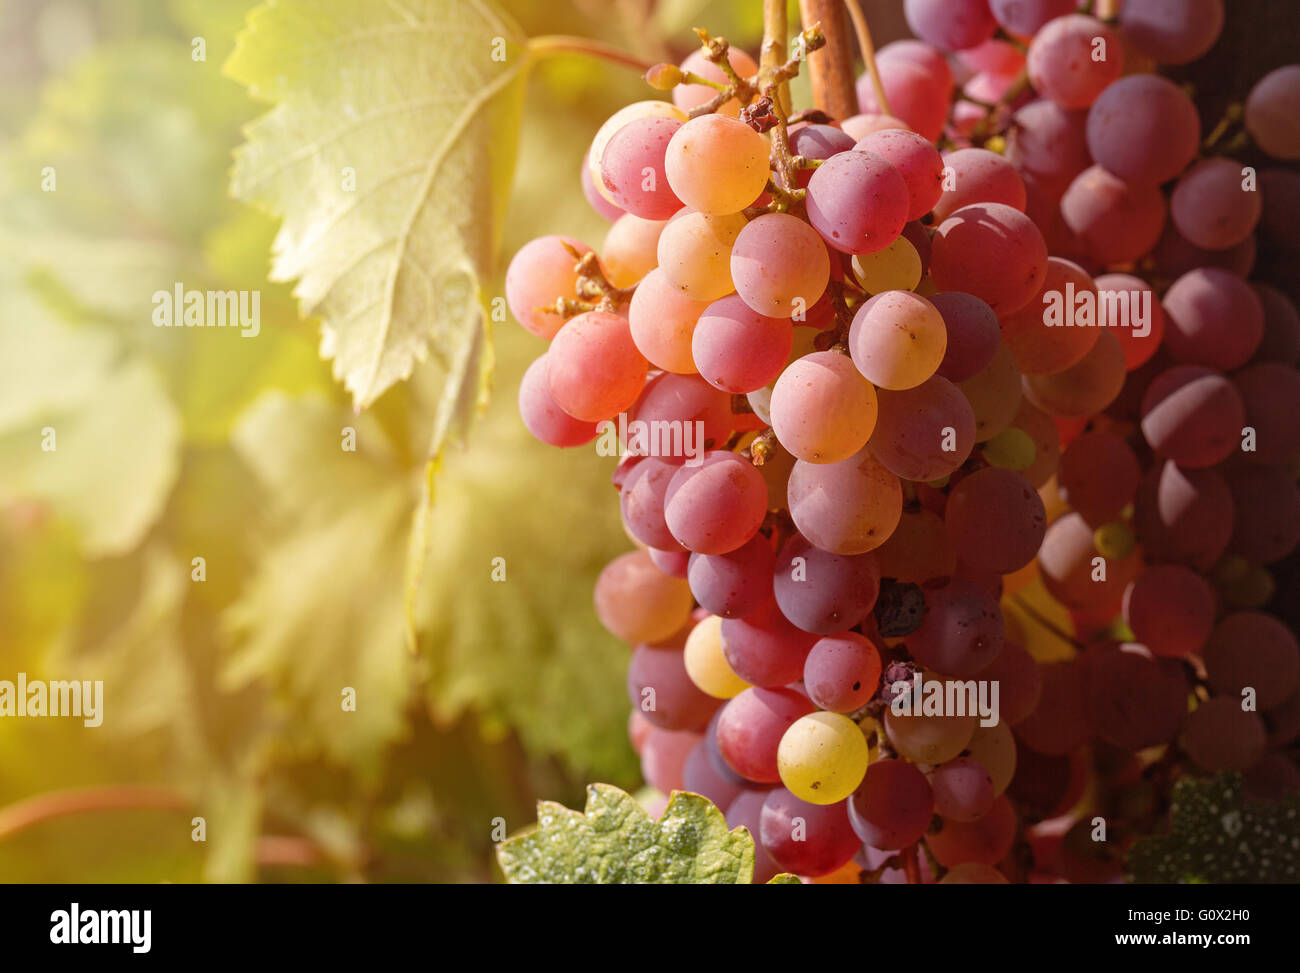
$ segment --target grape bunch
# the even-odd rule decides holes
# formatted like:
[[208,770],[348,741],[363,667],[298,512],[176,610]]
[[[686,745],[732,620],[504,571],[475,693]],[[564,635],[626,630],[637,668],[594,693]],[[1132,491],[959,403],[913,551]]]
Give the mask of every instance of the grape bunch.
[[[619,455],[613,479],[631,550],[606,566],[594,589],[597,616],[628,645],[629,736],[652,788],[703,793],[757,840],[756,882],[786,870],[815,881],[984,883],[1118,879],[1127,844],[1156,828],[1178,774],[1238,769],[1264,798],[1300,790],[1300,652],[1292,628],[1264,610],[1274,592],[1270,570],[1300,543],[1300,325],[1291,291],[1250,277],[1258,247],[1299,258],[1300,173],[1300,65],[1267,73],[1207,140],[1195,100],[1153,68],[1194,62],[1214,46],[1224,22],[1222,0],[1126,0],[1117,19],[1079,14],[1075,0],[905,0],[912,38],[883,46],[856,86],[860,114],[841,119],[789,105],[786,85],[802,62],[764,63],[702,31],[699,51],[645,75],[652,89],[671,94],[625,106],[597,130],[580,171],[583,193],[611,226],[599,252],[560,234],[526,243],[507,268],[506,298],[514,318],[547,344],[518,389],[522,422],[543,443]],[[826,43],[817,25],[797,39],[810,54]],[[1097,813],[1113,825],[1100,845],[1089,831]]]

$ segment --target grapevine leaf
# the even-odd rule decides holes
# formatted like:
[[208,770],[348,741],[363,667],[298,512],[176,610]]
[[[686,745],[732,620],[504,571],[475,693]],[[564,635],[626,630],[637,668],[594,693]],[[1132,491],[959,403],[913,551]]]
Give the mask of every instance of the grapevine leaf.
[[493,361],[486,347],[485,299],[480,283],[492,265],[512,177],[527,57],[519,31],[487,0],[400,0],[360,5],[348,0],[274,0],[255,10],[224,70],[259,98],[275,102],[275,108],[247,128],[248,142],[237,151],[231,189],[238,198],[263,206],[284,219],[273,248],[272,280],[298,280],[294,291],[304,313],[323,318],[322,350],[359,409],[367,406],[432,354],[445,380],[430,455],[437,455],[446,437],[460,434],[486,388]]
[[609,785],[593,784],[588,786],[585,813],[579,813],[552,802],[538,802],[538,823],[532,830],[501,843],[497,850],[499,864],[512,884],[749,884],[754,868],[754,843],[743,828],[729,831],[722,813],[702,795],[675,791],[658,822],[651,819],[631,795]]
[[1174,787],[1169,834],[1138,839],[1130,852],[1127,864],[1131,881],[1143,883],[1295,883],[1300,875],[1300,797],[1292,795],[1279,802],[1244,801],[1240,774],[1220,774],[1210,778],[1182,777]]
[[773,885],[799,885],[803,884],[798,877],[789,873],[780,873],[769,880],[766,884]]

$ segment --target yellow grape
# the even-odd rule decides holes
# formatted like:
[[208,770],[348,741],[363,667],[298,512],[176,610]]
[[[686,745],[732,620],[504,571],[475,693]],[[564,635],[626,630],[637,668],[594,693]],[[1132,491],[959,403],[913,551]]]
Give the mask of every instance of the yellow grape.
[[941,764],[958,756],[970,741],[977,723],[977,716],[930,716],[918,715],[898,716],[891,709],[886,711],[885,726],[886,734],[898,753],[913,763],[928,764]]
[[918,286],[922,278],[922,261],[913,244],[905,236],[900,236],[887,247],[874,253],[853,255],[852,266],[854,276],[867,292],[874,295],[889,290],[911,291]]
[[687,638],[684,649],[684,663],[689,678],[700,690],[710,696],[721,699],[730,699],[750,686],[733,672],[725,657],[721,632],[722,618],[711,615],[694,626]]
[[782,782],[790,792],[802,800],[819,805],[835,804],[846,798],[856,790],[865,775],[869,761],[869,751],[866,738],[857,724],[841,713],[817,712],[802,717],[791,725],[782,736],[778,749],[778,768]]
[[659,268],[682,293],[696,301],[711,302],[734,292],[731,272],[731,251],[737,237],[748,221],[739,213],[721,216],[712,216],[692,211],[669,222],[660,235],[657,250]]
[[619,288],[627,288],[636,284],[657,266],[657,244],[666,222],[643,219],[627,212],[617,220],[608,231],[603,244],[600,262],[610,283]]
[[995,797],[1003,794],[1010,783],[1015,771],[1017,760],[1017,746],[1012,732],[1007,723],[1000,721],[989,727],[977,726],[965,748],[969,755],[978,761],[992,778]]
[[753,204],[764,191],[769,177],[769,147],[766,139],[747,124],[723,115],[709,113],[687,121],[673,136],[668,145],[663,164],[671,189],[684,204],[701,212],[713,215],[734,214]]

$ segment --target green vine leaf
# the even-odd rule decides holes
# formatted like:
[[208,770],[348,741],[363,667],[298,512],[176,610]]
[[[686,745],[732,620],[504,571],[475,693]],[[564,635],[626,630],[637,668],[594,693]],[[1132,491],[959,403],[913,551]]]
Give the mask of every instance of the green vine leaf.
[[552,802],[538,802],[538,823],[528,831],[497,845],[498,862],[511,884],[749,884],[753,875],[755,845],[744,828],[729,831],[722,813],[702,795],[675,791],[659,821],[652,820],[631,795],[608,784],[588,785],[585,814]]
[[246,128],[247,142],[237,151],[231,189],[237,198],[259,205],[284,219],[273,246],[272,280],[293,281],[302,312],[323,318],[322,350],[359,409],[369,405],[431,355],[444,381],[429,454],[436,456],[449,436],[459,436],[483,399],[492,368],[482,281],[491,270],[512,180],[528,57],[524,38],[490,0],[390,0],[362,5],[350,0],[272,0],[252,12],[224,71],[258,98],[275,103],[273,110]]
[[1131,880],[1138,883],[1294,883],[1300,875],[1300,797],[1292,795],[1279,802],[1244,801],[1241,774],[1220,774],[1210,778],[1182,777],[1174,787],[1169,834],[1138,839],[1130,852],[1127,864]]

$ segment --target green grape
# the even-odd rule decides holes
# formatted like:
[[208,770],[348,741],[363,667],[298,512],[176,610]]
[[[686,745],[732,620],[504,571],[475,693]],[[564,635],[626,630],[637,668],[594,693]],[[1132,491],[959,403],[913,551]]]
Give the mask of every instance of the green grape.
[[1132,530],[1127,524],[1117,521],[1101,525],[1094,533],[1094,544],[1098,553],[1108,559],[1122,560],[1132,553],[1136,545],[1136,538]]
[[982,452],[985,460],[993,466],[1018,472],[1023,471],[1033,465],[1037,457],[1037,448],[1032,438],[1022,429],[1013,426],[1005,429],[992,438],[985,446]]
[[923,268],[921,259],[914,245],[905,236],[900,236],[887,247],[874,253],[853,255],[852,266],[854,276],[867,292],[874,295],[891,290],[911,291],[921,282]]
[[865,775],[869,761],[868,743],[860,727],[845,715],[827,712],[816,712],[803,717],[793,723],[782,736],[778,749],[778,767],[782,783],[795,796],[812,804],[827,805],[842,801],[855,791]]

